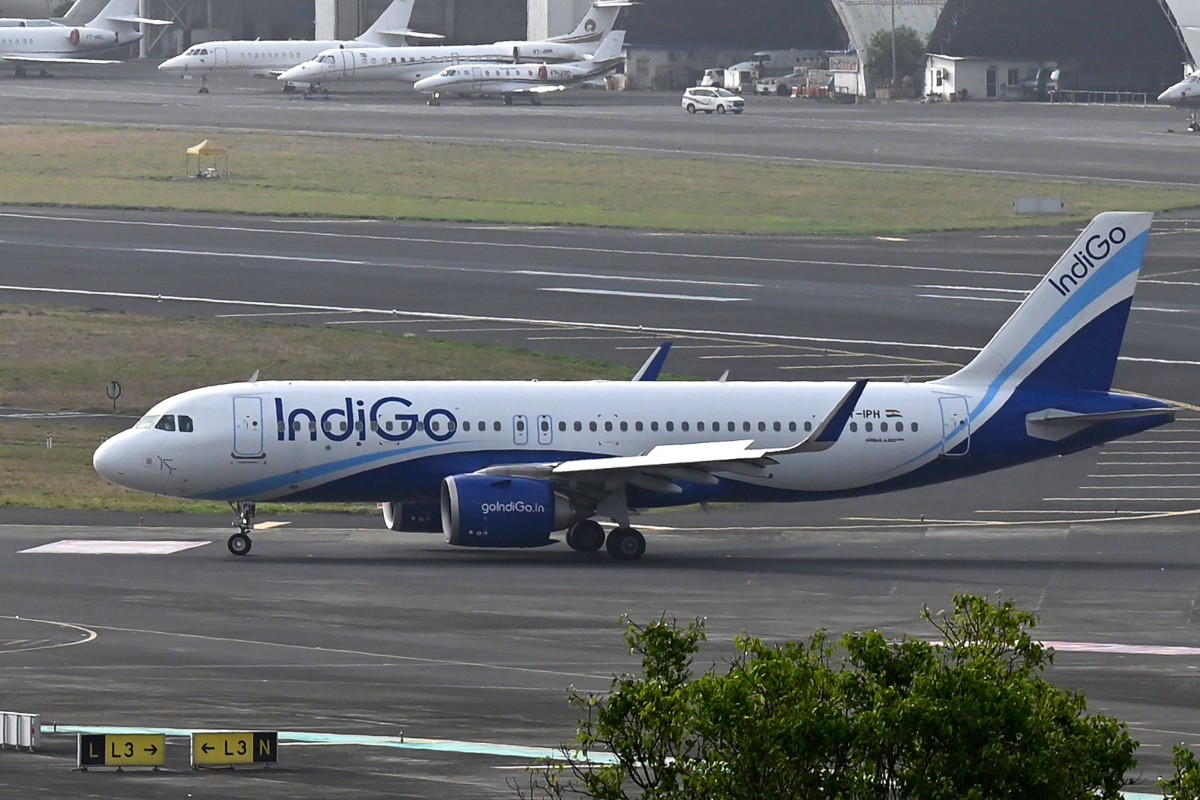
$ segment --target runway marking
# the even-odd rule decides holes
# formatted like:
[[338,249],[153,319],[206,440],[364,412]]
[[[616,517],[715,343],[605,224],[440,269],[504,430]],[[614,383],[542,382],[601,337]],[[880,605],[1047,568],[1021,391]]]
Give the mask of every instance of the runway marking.
[[288,256],[271,254],[236,252],[210,251],[186,249],[148,248],[97,248],[89,247],[88,249],[118,250],[137,253],[176,255],[189,255],[213,257],[280,261],[292,261],[306,263],[322,263],[355,266],[369,265],[373,262],[349,259],[308,257],[302,256]]
[[83,638],[77,641],[55,643],[0,652],[30,652],[36,650],[54,649],[79,645],[88,643],[98,638],[97,631],[76,624],[33,618],[22,617],[18,615],[0,615],[0,619],[39,624],[71,629],[83,634]]
[[1060,652],[1111,653],[1129,655],[1180,656],[1200,656],[1200,647],[1182,646],[1141,645],[1128,644],[1057,641],[1042,641],[1043,645],[1054,649]]
[[[1078,510],[1056,509],[1028,510],[1000,509],[982,509],[973,512],[980,515],[989,514],[1033,515],[1068,514],[1094,514],[1096,510]],[[1138,514],[1143,512],[1132,510],[1121,511],[1114,510],[1115,514]]]
[[1200,461],[1140,461],[1136,462],[1130,461],[1098,461],[1096,465],[1115,466],[1158,466],[1179,465],[1183,466],[1200,465]]
[[914,288],[925,289],[931,289],[961,291],[983,291],[1001,293],[1017,294],[1022,296],[1029,295],[1029,290],[1023,289],[1012,289],[971,286],[949,285],[940,285],[936,284],[928,285],[919,284]]
[[[101,297],[156,301],[166,301],[237,307],[304,309],[314,311],[367,314],[385,316],[405,316],[423,320],[472,321],[495,323],[523,324],[570,329],[589,328],[595,330],[608,330],[628,333],[645,331],[639,326],[599,322],[589,322],[413,311],[362,307],[332,306],[176,295],[5,285],[0,285],[0,291],[55,294],[85,297]],[[811,337],[783,334],[751,333],[701,329],[655,327],[651,329],[654,334],[700,337],[708,336],[745,339],[766,342],[797,342],[865,346],[877,346],[954,351],[977,353],[979,348],[971,346],[885,340],[845,339],[826,337]]]
[[1049,502],[1095,503],[1104,502],[1132,502],[1136,503],[1147,502],[1196,502],[1197,497],[1153,497],[1131,496],[1112,496],[1110,497],[1047,497],[1042,499]]
[[18,551],[23,554],[84,554],[97,555],[112,554],[135,555],[168,555],[210,544],[210,541],[174,541],[168,540],[154,541],[150,540],[142,541],[96,540],[89,539],[79,540],[68,539]]
[[597,674],[450,659],[443,659],[360,650],[285,643],[262,640],[115,626],[96,625],[91,627],[97,630],[165,637],[172,638],[276,648],[287,650],[378,658],[387,661],[434,665],[466,667],[527,674],[602,680],[611,679],[611,674]]
[[1090,474],[1086,477],[1094,479],[1116,479],[1139,478],[1162,477],[1175,478],[1200,477],[1200,473],[1127,473],[1109,474]]
[[642,292],[562,287],[540,287],[537,291],[546,292],[591,295],[631,297],[636,298],[682,300],[689,300],[707,302],[742,302],[749,301],[749,298],[741,297],[731,297]]
[[[1151,485],[1139,485],[1135,484],[1121,485],[1081,485],[1076,488],[1082,491],[1107,491],[1118,490],[1125,491],[1148,490],[1182,490],[1195,489],[1200,490],[1200,486],[1196,486],[1195,482],[1190,481],[1175,485],[1170,485],[1157,482]],[[1124,479],[1140,476],[1120,475],[1112,475],[1112,479]]]
[[[656,257],[721,261],[731,260],[756,263],[872,269],[901,270],[970,275],[991,275],[1025,278],[1035,282],[1041,276],[1029,273],[899,264],[888,264],[789,258],[623,249],[493,241],[461,240],[442,238],[302,230],[226,225],[211,225],[206,230],[275,235],[388,242],[517,249],[554,252],[611,254],[641,257]],[[118,225],[195,230],[191,224],[133,220],[98,219],[58,215],[0,212],[0,217],[108,225]],[[495,271],[449,267],[445,268],[425,267],[429,269],[444,269],[460,271]],[[685,241],[691,235],[670,233],[664,235]],[[95,249],[81,245],[57,245],[67,247]]]
[[762,283],[745,283],[688,279],[654,278],[640,276],[561,272],[541,270],[514,270],[510,274],[544,277],[553,277],[560,280],[564,278],[575,278],[601,280],[676,284],[744,288],[762,288]]
[[961,300],[968,300],[984,302],[991,302],[1013,304],[1019,304],[1023,300],[1012,298],[999,298],[977,297],[961,295],[927,294],[917,294],[919,298],[934,299]]

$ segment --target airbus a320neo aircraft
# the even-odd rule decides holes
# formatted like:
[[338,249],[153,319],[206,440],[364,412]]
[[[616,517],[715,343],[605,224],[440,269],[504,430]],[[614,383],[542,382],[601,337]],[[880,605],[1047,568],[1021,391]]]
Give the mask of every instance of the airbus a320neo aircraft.
[[[1119,212],[1097,215],[981,352],[954,375],[928,382],[744,382],[264,381],[215,386],[186,392],[157,403],[133,428],[106,441],[94,454],[94,467],[107,479],[132,489],[179,497],[231,501],[240,511],[240,530],[228,539],[235,555],[249,552],[253,501],[382,501],[387,525],[394,530],[442,530],[449,544],[476,547],[535,547],[550,544],[558,530],[575,551],[606,549],[617,559],[638,559],[645,550],[644,536],[630,525],[630,510],[710,502],[790,502],[871,494],[950,480],[1075,451],[1172,422],[1175,410],[1158,399],[1111,391],[1113,376],[1150,230],[1152,214]],[[595,517],[611,519],[618,526],[606,534]]]

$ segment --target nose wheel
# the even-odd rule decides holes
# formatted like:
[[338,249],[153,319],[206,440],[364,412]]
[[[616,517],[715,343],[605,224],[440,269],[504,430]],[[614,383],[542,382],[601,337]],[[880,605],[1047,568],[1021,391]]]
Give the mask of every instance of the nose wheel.
[[240,532],[230,536],[227,542],[227,546],[231,554],[241,556],[247,555],[250,551],[253,543],[247,534]]
[[233,524],[238,528],[238,532],[231,535],[227,541],[227,546],[230,553],[234,555],[243,556],[250,552],[252,544],[249,534],[253,529],[253,520],[256,515],[256,505],[252,502],[230,503],[234,510],[237,518]]

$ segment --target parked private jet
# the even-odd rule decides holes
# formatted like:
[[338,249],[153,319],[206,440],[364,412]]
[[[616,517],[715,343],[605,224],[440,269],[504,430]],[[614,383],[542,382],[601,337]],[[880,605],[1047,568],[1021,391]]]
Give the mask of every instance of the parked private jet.
[[[950,376],[927,382],[754,382],[256,381],[196,389],[159,402],[135,426],[99,446],[93,465],[106,479],[131,489],[178,497],[229,501],[239,511],[238,530],[227,541],[232,554],[250,551],[254,501],[383,502],[385,524],[393,530],[442,531],[448,543],[467,547],[526,548],[552,544],[554,532],[565,530],[568,547],[585,552],[605,547],[618,560],[637,560],[645,550],[645,537],[630,524],[631,510],[713,502],[791,502],[871,494],[941,482],[1080,450],[1172,422],[1175,409],[1154,398],[1111,391],[1112,381],[1152,223],[1150,213],[1114,212],[1096,216],[976,358]],[[596,516],[617,523],[606,536]]]
[[429,105],[437,105],[446,93],[500,95],[506,105],[511,105],[515,95],[527,95],[533,105],[540,105],[541,94],[561,91],[598,79],[619,67],[623,61],[624,31],[614,30],[607,34],[591,59],[557,64],[514,64],[510,62],[485,62],[449,67],[434,75],[417,81],[414,86],[416,90],[431,93]]
[[193,45],[183,53],[160,64],[158,69],[183,75],[199,74],[202,81],[199,93],[208,93],[207,76],[214,73],[276,76],[330,48],[349,47],[372,48],[403,44],[407,37],[441,39],[440,35],[415,32],[408,28],[414,0],[394,0],[361,36],[351,40],[236,40],[214,41]]
[[152,25],[170,26],[170,21],[144,18],[137,15],[139,0],[110,0],[99,13],[85,25],[68,25],[48,19],[0,19],[0,59],[15,65],[17,76],[25,76],[25,67],[36,66],[43,68],[52,64],[110,64],[119,62],[96,57],[110,52],[118,47],[139,41],[143,35],[139,26]]
[[[1184,79],[1168,88],[1157,97],[1159,103],[1186,108],[1200,109],[1200,69],[1189,72]],[[1189,115],[1188,130],[1195,132],[1200,131],[1200,115],[1194,109]]]
[[540,41],[507,41],[478,45],[446,45],[367,49],[347,47],[329,49],[279,75],[278,80],[299,84],[308,84],[315,89],[333,81],[356,81],[385,80],[410,83],[435,74],[447,67],[463,64],[505,61],[513,63],[536,63],[576,61],[590,57],[603,39],[613,28],[621,9],[634,4],[628,0],[596,0],[574,31],[569,34]]

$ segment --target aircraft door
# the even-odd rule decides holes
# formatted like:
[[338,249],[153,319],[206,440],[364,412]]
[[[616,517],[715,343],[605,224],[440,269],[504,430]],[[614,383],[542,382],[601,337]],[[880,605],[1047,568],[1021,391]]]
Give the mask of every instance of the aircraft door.
[[482,69],[478,67],[472,67],[471,71],[472,73],[472,87],[474,90],[478,90],[482,89]]
[[537,416],[537,434],[538,444],[544,446],[550,446],[553,442],[553,423],[552,418],[548,415],[543,414]]
[[213,47],[214,67],[224,67],[228,65],[228,52],[227,48],[221,47]]
[[338,53],[342,60],[342,64],[344,76],[353,76],[355,65],[353,54],[343,49]]
[[961,396],[945,396],[939,398],[943,429],[942,448],[942,455],[952,457],[963,456],[968,453],[970,441],[970,429],[969,412],[966,398]]
[[526,415],[514,415],[513,420],[513,438],[514,444],[522,446],[528,445],[529,439],[528,421]]
[[234,396],[233,402],[234,442],[232,455],[236,459],[265,459],[262,398],[255,396]]

